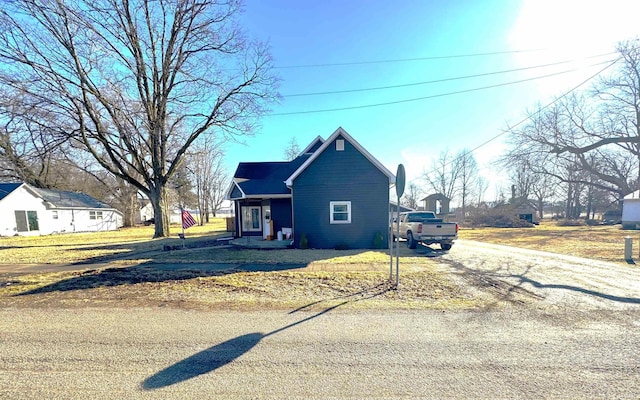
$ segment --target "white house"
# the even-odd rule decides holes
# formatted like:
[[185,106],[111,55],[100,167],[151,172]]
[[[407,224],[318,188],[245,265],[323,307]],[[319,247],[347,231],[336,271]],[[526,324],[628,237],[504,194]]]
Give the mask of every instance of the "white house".
[[623,227],[628,228],[636,228],[640,223],[640,189],[627,195],[623,198],[622,223]]
[[42,235],[55,233],[70,232],[106,231],[115,230],[123,225],[123,216],[121,212],[87,195],[82,193],[35,188],[25,183],[0,183],[0,236],[28,235]]

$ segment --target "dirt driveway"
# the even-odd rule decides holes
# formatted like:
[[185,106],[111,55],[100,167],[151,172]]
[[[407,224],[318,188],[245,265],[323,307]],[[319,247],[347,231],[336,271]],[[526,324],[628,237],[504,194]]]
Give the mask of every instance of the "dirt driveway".
[[542,308],[601,309],[631,309],[640,307],[640,266],[633,264],[611,263],[520,248],[463,240],[458,240],[451,251],[439,258],[442,267],[452,272],[454,276],[470,284],[481,292],[485,291],[494,294],[506,301],[517,302],[526,302],[533,301],[535,306]]

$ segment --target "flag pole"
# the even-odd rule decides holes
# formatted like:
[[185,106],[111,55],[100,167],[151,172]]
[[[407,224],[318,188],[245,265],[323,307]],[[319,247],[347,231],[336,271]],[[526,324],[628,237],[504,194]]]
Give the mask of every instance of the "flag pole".
[[185,246],[185,238],[184,219],[184,213],[183,215],[184,210],[182,204],[180,207],[181,218],[181,222],[182,232],[180,235],[181,240],[182,238],[182,247],[184,250]]

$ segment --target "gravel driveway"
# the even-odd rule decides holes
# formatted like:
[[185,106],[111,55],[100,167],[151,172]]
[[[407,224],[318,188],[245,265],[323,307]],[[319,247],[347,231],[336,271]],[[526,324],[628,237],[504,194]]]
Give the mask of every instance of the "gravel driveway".
[[481,291],[485,290],[496,295],[506,301],[522,302],[533,301],[535,306],[542,308],[563,308],[589,310],[598,309],[640,309],[640,266],[633,264],[611,263],[545,252],[464,240],[458,240],[452,250],[440,258],[442,267],[452,272],[454,276],[471,284]]

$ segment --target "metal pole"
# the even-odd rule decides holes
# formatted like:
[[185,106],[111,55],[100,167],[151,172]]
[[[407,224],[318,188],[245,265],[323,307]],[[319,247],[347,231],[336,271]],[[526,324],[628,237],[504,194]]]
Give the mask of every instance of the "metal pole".
[[400,196],[399,194],[397,198],[398,216],[396,226],[397,232],[397,236],[398,240],[396,244],[396,280],[395,285],[397,289],[399,282],[399,237],[400,223],[399,218]]
[[[390,264],[390,270],[389,281],[392,281],[393,275],[393,249],[394,245],[393,234],[393,220],[390,220],[389,229],[388,228],[389,242]],[[389,202],[389,214],[391,217],[392,213],[392,209],[390,201]]]
[[625,260],[630,261],[632,261],[632,237],[628,236],[624,238],[625,240],[625,245],[624,252]]
[[185,242],[184,227],[184,223],[183,212],[184,210],[182,206],[180,208],[181,217],[180,217],[182,229],[181,237],[182,241],[182,247],[184,250],[185,246]]

